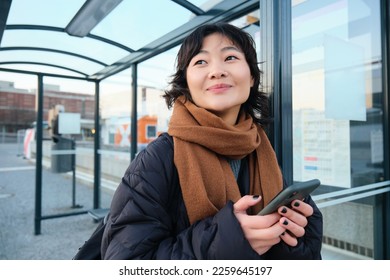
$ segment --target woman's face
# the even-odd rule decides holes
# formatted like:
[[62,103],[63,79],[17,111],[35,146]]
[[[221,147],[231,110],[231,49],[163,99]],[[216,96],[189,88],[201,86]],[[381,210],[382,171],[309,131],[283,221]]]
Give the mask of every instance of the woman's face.
[[218,33],[214,33],[205,37],[200,52],[192,58],[187,68],[186,77],[188,86],[193,102],[198,106],[207,109],[231,124],[235,124],[241,105],[248,99],[250,92],[250,88],[253,84],[253,80],[251,76],[250,70],[244,54],[238,47],[234,46],[231,40]]

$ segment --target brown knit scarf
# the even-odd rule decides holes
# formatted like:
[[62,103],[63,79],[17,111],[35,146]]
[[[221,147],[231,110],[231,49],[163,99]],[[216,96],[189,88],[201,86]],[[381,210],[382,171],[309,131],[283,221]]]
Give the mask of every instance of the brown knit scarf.
[[282,188],[282,177],[275,154],[263,129],[254,123],[249,115],[241,114],[238,123],[232,126],[224,122],[221,118],[206,110],[195,105],[191,101],[184,102],[185,98],[181,96],[175,102],[172,116],[169,125],[168,133],[174,137],[174,162],[178,171],[181,188],[190,223],[215,214],[230,200],[236,202],[241,196],[237,183],[231,168],[226,158],[241,159],[249,154],[250,194],[263,196],[262,203],[250,210],[251,214],[256,213],[266,205]]

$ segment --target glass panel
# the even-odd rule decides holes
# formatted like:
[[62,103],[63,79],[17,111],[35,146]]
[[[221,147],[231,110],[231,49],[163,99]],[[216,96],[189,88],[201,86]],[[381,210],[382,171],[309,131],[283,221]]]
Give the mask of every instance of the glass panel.
[[[292,1],[292,53],[293,75],[293,134],[294,180],[300,181],[318,177],[324,185],[321,190],[325,192],[340,188],[349,188],[376,182],[383,180],[383,134],[382,111],[383,97],[381,73],[382,69],[380,19],[380,1],[362,1],[338,0],[318,1],[308,0],[306,1]],[[325,232],[325,242],[368,257],[373,257],[373,207],[371,201],[365,200],[324,209]]]
[[70,1],[56,0],[37,0],[33,1],[29,0],[13,0],[11,6],[10,13],[7,20],[7,24],[22,24],[35,25],[52,26],[64,28],[70,21],[80,8],[84,4],[85,0],[74,0]]
[[[103,80],[100,84],[100,110],[101,140],[101,148],[99,152],[101,160],[101,188],[112,194],[117,187],[130,162],[131,124],[130,118],[131,114],[131,102],[132,90],[131,85],[132,81],[131,74],[131,69],[129,69]],[[109,204],[103,206],[103,208],[108,208]]]
[[0,71],[1,80],[0,81],[0,143],[18,143],[18,155],[20,156],[29,151],[27,145],[25,150],[23,144],[27,129],[31,129],[36,119],[35,103],[36,95],[35,96],[37,81],[36,76],[10,73]]
[[253,38],[256,45],[257,56],[259,60],[260,54],[260,31],[259,26],[260,10],[256,10],[244,16],[234,20],[230,22],[229,23],[243,29],[245,31],[249,33]]
[[43,148],[42,197],[43,215],[60,214],[71,211],[86,210],[93,208],[93,190],[94,158],[93,154],[94,143],[93,139],[95,92],[93,83],[83,81],[44,77],[44,92],[43,115],[44,123],[48,125],[44,131]]
[[190,20],[192,13],[186,9],[176,4],[172,1],[142,0],[144,1],[124,1],[120,3],[118,7],[111,12],[100,24],[90,32],[95,35],[102,36],[132,48],[136,50],[159,38]]
[[260,10],[256,10],[244,16],[238,18],[230,22],[229,23],[236,26],[240,28],[246,28],[249,26],[254,25],[253,28],[256,28],[257,25],[257,32],[259,32],[259,24]]
[[[172,111],[167,109],[165,101],[162,96],[170,81],[171,76],[175,71],[175,60],[179,47],[176,47],[167,51],[144,62],[139,64],[138,69],[138,117],[139,115],[138,124],[138,151],[143,148],[161,133],[167,131],[169,121]],[[148,136],[148,130],[149,126],[154,126],[156,133]]]

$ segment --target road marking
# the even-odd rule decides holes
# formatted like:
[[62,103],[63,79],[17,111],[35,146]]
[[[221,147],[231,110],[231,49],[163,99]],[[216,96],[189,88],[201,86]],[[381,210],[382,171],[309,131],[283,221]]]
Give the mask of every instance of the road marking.
[[28,170],[33,170],[36,168],[33,166],[27,166],[25,167],[10,167],[0,168],[0,172],[19,171]]

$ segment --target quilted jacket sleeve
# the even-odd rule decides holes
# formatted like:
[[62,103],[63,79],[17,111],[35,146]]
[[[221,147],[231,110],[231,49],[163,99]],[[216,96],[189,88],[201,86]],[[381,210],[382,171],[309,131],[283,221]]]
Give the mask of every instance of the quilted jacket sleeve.
[[173,164],[173,148],[167,136],[162,136],[148,146],[145,150],[140,153],[127,170],[113,198],[110,213],[110,218],[107,223],[102,243],[102,255],[104,259],[259,259],[260,257],[250,246],[244,236],[240,226],[233,213],[233,204],[230,202],[214,216],[202,220],[190,226],[185,214],[177,210],[183,208],[180,189],[177,180],[177,172]]

